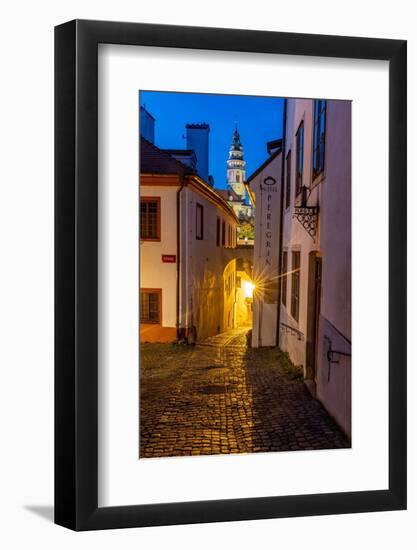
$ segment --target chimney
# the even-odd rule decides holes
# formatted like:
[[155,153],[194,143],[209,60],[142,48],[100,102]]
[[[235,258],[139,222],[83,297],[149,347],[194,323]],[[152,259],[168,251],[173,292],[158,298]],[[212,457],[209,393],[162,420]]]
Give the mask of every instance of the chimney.
[[208,183],[209,173],[208,159],[209,153],[209,133],[210,129],[208,123],[204,123],[200,124],[186,124],[186,137],[187,149],[192,149],[195,153],[197,161],[196,166],[198,175]]
[[154,144],[155,134],[155,120],[153,116],[148,112],[144,106],[140,106],[140,135],[148,141]]

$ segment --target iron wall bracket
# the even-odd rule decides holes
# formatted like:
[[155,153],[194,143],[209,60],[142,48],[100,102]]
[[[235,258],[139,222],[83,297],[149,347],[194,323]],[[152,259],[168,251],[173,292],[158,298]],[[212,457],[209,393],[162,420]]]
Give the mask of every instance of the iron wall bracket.
[[314,241],[317,233],[318,221],[318,215],[319,209],[318,207],[304,206],[295,206],[294,209],[293,216],[298,220]]

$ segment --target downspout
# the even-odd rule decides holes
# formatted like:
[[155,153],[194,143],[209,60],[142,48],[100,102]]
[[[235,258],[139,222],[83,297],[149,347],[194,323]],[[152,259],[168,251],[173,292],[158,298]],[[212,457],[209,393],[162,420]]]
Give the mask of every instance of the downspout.
[[180,276],[181,238],[181,229],[180,206],[180,196],[181,192],[185,186],[185,179],[184,175],[180,175],[180,186],[177,192],[176,201],[176,209],[177,231],[177,270],[176,293],[176,324],[177,342],[180,338]]
[[287,108],[287,98],[284,98],[283,123],[282,152],[281,181],[280,206],[279,238],[278,257],[278,272],[279,276],[278,281],[278,295],[277,314],[276,337],[276,345],[279,346],[280,325],[281,293],[281,279],[282,263],[283,241],[283,214],[284,192],[285,163],[286,143]]

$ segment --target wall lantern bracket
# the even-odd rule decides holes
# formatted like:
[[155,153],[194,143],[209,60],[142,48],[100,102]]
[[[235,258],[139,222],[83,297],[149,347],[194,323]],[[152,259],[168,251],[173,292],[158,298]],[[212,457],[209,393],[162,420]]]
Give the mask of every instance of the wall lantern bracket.
[[317,234],[319,208],[316,206],[296,206],[294,209],[293,215],[299,222],[307,232],[314,241]]

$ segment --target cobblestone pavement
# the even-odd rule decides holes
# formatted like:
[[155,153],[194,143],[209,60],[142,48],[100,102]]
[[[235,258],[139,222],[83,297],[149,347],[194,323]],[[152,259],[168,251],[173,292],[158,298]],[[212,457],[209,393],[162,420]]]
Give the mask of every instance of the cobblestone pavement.
[[170,344],[141,344],[140,421],[140,458],[168,456],[307,450],[351,447],[349,442],[318,401],[312,398],[305,387],[299,373],[278,349],[251,349],[246,346],[247,329],[240,328],[210,338],[194,346],[183,346]]

